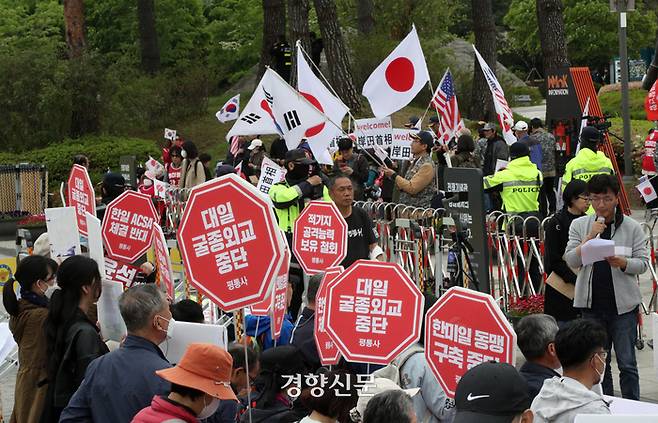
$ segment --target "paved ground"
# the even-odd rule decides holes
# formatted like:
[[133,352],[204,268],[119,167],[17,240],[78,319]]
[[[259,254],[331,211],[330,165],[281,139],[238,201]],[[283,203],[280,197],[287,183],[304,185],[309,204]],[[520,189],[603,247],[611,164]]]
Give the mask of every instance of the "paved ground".
[[[653,351],[645,342],[645,347],[641,350],[637,350],[637,357],[640,376],[641,400],[658,403],[658,374],[654,368]],[[2,412],[7,422],[12,411],[16,370],[14,369],[0,379],[0,394],[2,397]],[[641,280],[641,287],[642,295],[646,305],[650,299],[652,291],[649,273],[647,272]],[[14,246],[13,241],[4,242],[0,240],[0,258],[6,257],[14,254]],[[652,324],[650,316],[645,317],[643,333],[644,332],[645,340],[652,339]],[[618,371],[614,357],[612,363],[614,381],[615,381],[616,394],[619,395]],[[642,222],[645,214],[641,211],[633,212],[633,217]],[[523,360],[522,355],[517,350],[517,354],[519,365]],[[4,312],[0,302],[0,312]]]
[[546,104],[544,104],[533,106],[517,107],[513,108],[514,112],[526,117],[530,119],[535,118],[539,118],[543,121],[545,121],[546,115]]

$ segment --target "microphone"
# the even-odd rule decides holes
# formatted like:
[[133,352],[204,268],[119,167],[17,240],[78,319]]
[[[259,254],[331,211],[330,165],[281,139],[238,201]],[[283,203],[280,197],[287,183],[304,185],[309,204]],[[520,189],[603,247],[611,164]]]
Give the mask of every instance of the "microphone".
[[[597,216],[595,220],[598,222],[605,224],[605,218],[601,216]],[[597,234],[596,238],[600,238],[601,234],[599,234],[601,233]]]

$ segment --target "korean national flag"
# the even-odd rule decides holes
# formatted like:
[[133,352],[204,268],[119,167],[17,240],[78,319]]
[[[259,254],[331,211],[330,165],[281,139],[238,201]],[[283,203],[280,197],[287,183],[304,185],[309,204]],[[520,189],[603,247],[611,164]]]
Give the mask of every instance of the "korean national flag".
[[223,123],[237,119],[239,115],[239,104],[240,94],[237,94],[226,102],[224,106],[215,114],[219,122]]

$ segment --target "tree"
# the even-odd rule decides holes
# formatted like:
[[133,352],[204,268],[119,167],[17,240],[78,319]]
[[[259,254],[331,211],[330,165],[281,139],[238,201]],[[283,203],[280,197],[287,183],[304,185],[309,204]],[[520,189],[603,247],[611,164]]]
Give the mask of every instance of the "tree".
[[310,33],[308,17],[309,17],[309,0],[292,0],[288,2],[288,14],[289,30],[290,34],[289,41],[294,50],[293,55],[290,84],[295,86],[297,78],[296,71],[296,41],[300,40],[303,49],[309,54],[311,53]]
[[266,66],[272,66],[275,62],[273,54],[273,48],[278,41],[286,35],[286,21],[285,0],[263,0],[263,37],[258,75],[259,79],[264,74]]
[[314,0],[314,3],[323,40],[324,40],[324,48],[329,70],[328,78],[333,87],[342,101],[350,108],[353,113],[359,112],[361,108],[359,95],[354,84],[345,43],[340,28],[337,16],[335,0]]
[[543,56],[544,74],[546,74],[546,70],[569,66],[570,64],[567,54],[567,47],[563,14],[563,9],[562,0],[537,0],[536,4],[540,42]]
[[160,53],[156,28],[155,10],[154,5],[154,0],[137,0],[137,11],[138,19],[141,60],[142,69],[150,74],[154,74],[159,70],[160,64]]
[[[592,69],[607,66],[611,58],[618,55],[617,14],[610,13],[609,8],[597,0],[563,0],[564,30],[569,61],[572,65],[588,66]],[[536,2],[524,0],[513,0],[504,22],[509,28],[510,45],[515,46],[523,53],[531,55],[542,53],[536,7]],[[629,57],[638,57],[640,48],[653,46],[657,27],[656,14],[639,1],[636,4],[636,11],[627,13],[627,27]],[[553,1],[542,1],[542,3],[553,3]]]
[[373,31],[375,25],[374,14],[374,4],[373,0],[357,0],[357,18],[358,30],[361,34],[368,35]]
[[[496,72],[497,57],[496,48],[496,30],[491,0],[471,0],[473,15],[478,17],[473,20],[473,30],[475,38],[475,46],[484,59],[489,65],[492,70]],[[495,110],[489,88],[476,56],[474,58],[474,72],[471,101],[470,117],[475,120],[482,120],[491,121],[495,115]]]
[[68,49],[68,54],[69,58],[76,58],[81,56],[85,47],[85,25],[84,4],[84,0],[64,0],[64,16],[66,40]]

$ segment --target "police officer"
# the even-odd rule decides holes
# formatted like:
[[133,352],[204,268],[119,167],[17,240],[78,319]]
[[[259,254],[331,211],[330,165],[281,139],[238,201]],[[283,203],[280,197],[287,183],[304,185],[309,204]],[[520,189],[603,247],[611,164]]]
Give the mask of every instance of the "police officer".
[[582,131],[580,139],[580,151],[566,165],[565,172],[562,179],[562,185],[563,189],[573,179],[579,179],[588,182],[594,175],[601,174],[614,174],[614,171],[611,160],[602,152],[598,150],[598,145],[603,139],[603,135],[600,131],[593,127],[587,125]]
[[[542,175],[535,164],[530,161],[530,151],[528,146],[520,141],[510,145],[509,151],[511,160],[506,168],[484,178],[484,190],[501,190],[503,208],[507,213],[518,215],[525,219],[531,216],[539,217],[539,205],[538,198],[542,182]],[[540,288],[541,280],[537,258],[533,258],[530,268],[530,276],[536,291]],[[535,219],[528,221],[526,228],[528,236],[538,237],[538,225]],[[516,234],[521,234],[523,230],[523,224],[520,219],[514,219]],[[523,275],[523,269],[519,260],[519,275]]]
[[277,72],[284,80],[288,82],[290,81],[292,61],[292,49],[290,45],[286,40],[284,36],[280,35],[278,41],[272,48],[271,53],[275,60],[274,67]]

